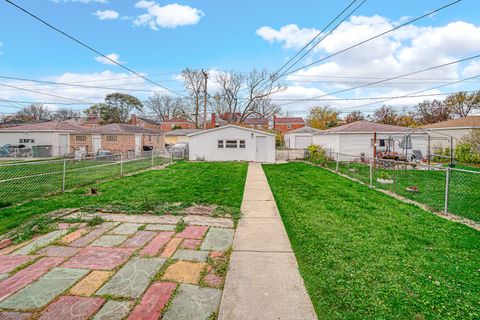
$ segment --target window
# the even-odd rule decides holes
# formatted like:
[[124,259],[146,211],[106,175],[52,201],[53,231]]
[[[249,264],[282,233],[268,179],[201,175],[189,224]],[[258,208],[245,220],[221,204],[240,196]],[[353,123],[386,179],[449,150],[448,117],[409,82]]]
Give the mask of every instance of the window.
[[33,143],[35,142],[34,139],[19,139],[19,143]]
[[245,140],[240,140],[239,143],[239,148],[245,148]]
[[75,139],[77,141],[86,141],[86,136],[76,136]]
[[291,129],[292,125],[291,124],[287,124],[287,129]]
[[115,135],[107,135],[106,140],[109,141],[114,142],[112,141],[117,141],[117,136]]
[[385,139],[380,139],[379,142],[379,146],[381,147],[385,147],[386,146]]
[[218,140],[218,146],[217,144],[218,148],[224,148],[224,141],[222,140]]
[[226,148],[235,148],[239,147],[237,145],[237,140],[226,140]]

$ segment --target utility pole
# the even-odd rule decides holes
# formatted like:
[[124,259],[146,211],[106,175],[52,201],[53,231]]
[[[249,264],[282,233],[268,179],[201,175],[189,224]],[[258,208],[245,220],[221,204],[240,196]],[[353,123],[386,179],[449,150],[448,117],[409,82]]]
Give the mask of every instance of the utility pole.
[[207,127],[206,128],[207,110],[207,91],[208,73],[204,70],[202,68],[202,72],[204,76],[204,107],[203,126],[204,131]]

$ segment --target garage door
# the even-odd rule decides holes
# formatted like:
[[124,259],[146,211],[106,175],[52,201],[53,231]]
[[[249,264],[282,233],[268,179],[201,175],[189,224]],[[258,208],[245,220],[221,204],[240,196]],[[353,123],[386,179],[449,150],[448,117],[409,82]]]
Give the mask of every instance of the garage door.
[[310,136],[296,136],[295,139],[295,148],[299,149],[304,148],[311,145],[312,143],[312,137]]

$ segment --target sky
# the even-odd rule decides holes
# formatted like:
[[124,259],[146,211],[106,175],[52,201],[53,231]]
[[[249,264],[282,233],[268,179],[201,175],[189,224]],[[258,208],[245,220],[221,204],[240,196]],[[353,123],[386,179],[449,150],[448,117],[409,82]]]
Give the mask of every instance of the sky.
[[[274,72],[293,56],[349,4],[353,0],[323,1],[303,0],[289,1],[257,0],[229,1],[207,0],[179,1],[99,0],[11,0],[17,4],[104,54],[165,87],[181,93],[183,87],[178,75],[185,68],[210,70],[209,94],[216,90],[214,79],[218,72],[263,70]],[[305,117],[310,107],[330,105],[344,113],[354,110],[370,113],[385,103],[400,109],[412,109],[413,105],[424,99],[442,99],[446,93],[477,90],[480,82],[480,59],[474,59],[410,76],[360,88],[356,87],[480,54],[480,5],[477,0],[464,0],[452,6],[379,38],[331,57],[335,53],[449,3],[454,0],[393,1],[368,0],[291,69],[300,69],[281,79],[288,89],[273,96],[273,100],[282,107],[282,112]],[[117,90],[73,87],[1,78],[10,77],[114,88],[130,89],[129,93],[144,99],[155,92],[166,93],[163,89],[147,82],[47,27],[5,1],[0,0],[0,112],[6,114],[14,112],[29,102],[48,102],[51,109],[62,107],[62,103],[73,103],[67,107],[78,111],[89,106],[84,103],[101,102],[105,94]],[[326,59],[314,65],[309,64],[322,58]],[[351,10],[363,1],[357,0]],[[316,98],[320,100],[301,100]]]

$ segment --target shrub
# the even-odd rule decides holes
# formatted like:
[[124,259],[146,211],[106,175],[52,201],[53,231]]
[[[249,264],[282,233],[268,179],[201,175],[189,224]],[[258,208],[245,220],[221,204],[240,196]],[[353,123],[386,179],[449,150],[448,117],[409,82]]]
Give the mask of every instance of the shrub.
[[328,159],[326,150],[324,147],[317,145],[312,145],[307,147],[308,155],[308,156],[307,160],[313,163],[318,164],[324,167]]
[[476,148],[470,144],[465,142],[464,142],[457,144],[457,145],[455,149],[455,157],[457,161],[461,163],[472,164],[479,164],[480,162],[480,154],[477,148]]

